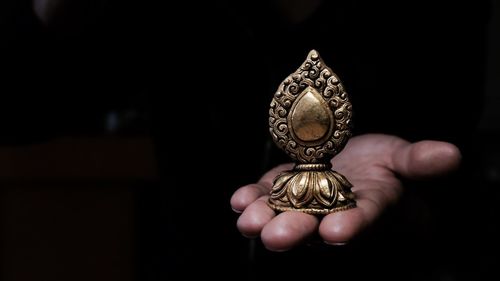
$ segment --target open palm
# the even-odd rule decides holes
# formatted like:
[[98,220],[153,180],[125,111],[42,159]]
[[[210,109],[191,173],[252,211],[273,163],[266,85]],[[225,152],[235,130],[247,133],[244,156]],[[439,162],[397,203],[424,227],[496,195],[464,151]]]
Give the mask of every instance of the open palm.
[[272,184],[273,179],[282,171],[292,169],[293,163],[281,165],[267,172],[257,183],[244,186],[238,189],[231,198],[231,205],[234,211],[241,213],[237,223],[238,228],[242,234],[248,237],[255,237],[260,235],[265,246],[269,249],[275,251],[285,251],[300,243],[308,237],[317,231],[325,242],[331,244],[341,244],[347,242],[379,216],[386,206],[397,201],[402,190],[402,186],[398,176],[414,179],[436,176],[445,173],[454,169],[459,165],[461,156],[457,147],[450,143],[435,141],[422,141],[415,143],[410,143],[395,136],[375,134],[369,134],[352,138],[342,152],[332,159],[333,169],[346,176],[353,185],[352,190],[356,196],[357,207],[349,210],[329,214],[323,217],[319,217],[295,211],[290,211],[277,214],[266,204]]

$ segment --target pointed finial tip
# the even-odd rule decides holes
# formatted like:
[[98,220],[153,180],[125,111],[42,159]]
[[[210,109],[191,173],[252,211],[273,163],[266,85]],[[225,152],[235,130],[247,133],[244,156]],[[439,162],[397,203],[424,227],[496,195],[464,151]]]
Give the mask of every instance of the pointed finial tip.
[[309,52],[308,57],[309,57],[314,60],[315,60],[319,57],[319,53],[314,49],[313,49]]

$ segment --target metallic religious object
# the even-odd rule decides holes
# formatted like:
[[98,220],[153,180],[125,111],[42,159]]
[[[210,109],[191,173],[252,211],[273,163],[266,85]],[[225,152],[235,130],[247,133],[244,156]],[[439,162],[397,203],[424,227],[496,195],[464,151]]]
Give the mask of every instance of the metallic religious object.
[[294,210],[316,215],[322,215],[355,207],[354,195],[351,191],[352,184],[341,174],[332,170],[331,159],[342,150],[351,135],[350,129],[352,113],[351,104],[340,80],[332,70],[326,66],[316,50],[312,50],[302,65],[281,83],[272,100],[269,112],[270,116],[269,121],[271,135],[275,143],[297,162],[292,170],[283,172],[275,178],[268,203],[270,207],[276,211],[285,211]]

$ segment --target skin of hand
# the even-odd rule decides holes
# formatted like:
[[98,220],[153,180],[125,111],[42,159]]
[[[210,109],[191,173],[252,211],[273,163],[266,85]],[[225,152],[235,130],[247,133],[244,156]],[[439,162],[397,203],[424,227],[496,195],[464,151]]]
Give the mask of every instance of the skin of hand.
[[33,0],[32,4],[33,10],[38,19],[46,26],[53,28],[62,28],[68,30],[72,30],[92,21],[103,6],[109,1],[89,0]]
[[352,190],[356,197],[357,207],[344,211],[329,214],[323,217],[319,217],[295,211],[290,211],[277,214],[266,204],[274,178],[282,171],[292,169],[293,163],[280,165],[269,171],[256,183],[241,187],[233,195],[231,199],[231,206],[234,211],[241,214],[238,219],[237,226],[240,232],[247,237],[256,237],[260,236],[265,247],[272,251],[287,251],[317,232],[327,244],[338,245],[345,244],[366,227],[375,221],[385,208],[398,200],[403,189],[401,182],[398,178],[419,179],[429,178],[445,174],[457,168],[461,161],[461,153],[455,145],[445,142],[427,140],[414,143],[410,143],[396,136],[377,134],[367,134],[351,138],[341,153],[332,159],[333,169],[346,176],[353,185]]

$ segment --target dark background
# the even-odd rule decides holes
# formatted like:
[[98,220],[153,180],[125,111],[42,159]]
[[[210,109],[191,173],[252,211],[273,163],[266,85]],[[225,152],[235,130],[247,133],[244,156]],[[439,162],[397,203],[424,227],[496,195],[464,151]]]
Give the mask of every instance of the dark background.
[[[386,3],[367,1],[311,1],[320,5],[306,17],[300,17],[309,6],[297,1],[225,1],[166,3],[123,1],[70,1],[43,18],[42,8],[27,1],[3,1],[0,7],[0,27],[2,32],[0,94],[1,268],[2,280],[170,280],[179,274],[184,279],[194,275],[247,279],[288,278],[304,273],[314,278],[381,278],[392,280],[453,280],[486,279],[498,267],[498,186],[500,175],[499,124],[499,5],[493,1]],[[410,140],[435,139],[457,143],[465,157],[459,172],[426,183],[405,181],[405,192],[400,202],[389,209],[375,225],[344,247],[328,247],[316,239],[288,253],[269,253],[258,241],[241,237],[235,226],[237,215],[230,210],[229,199],[238,186],[256,181],[261,173],[275,164],[287,160],[271,143],[267,128],[267,111],[272,95],[282,79],[298,67],[312,47],[319,51],[326,63],[341,77],[354,106],[354,134],[377,133],[395,134]]]

